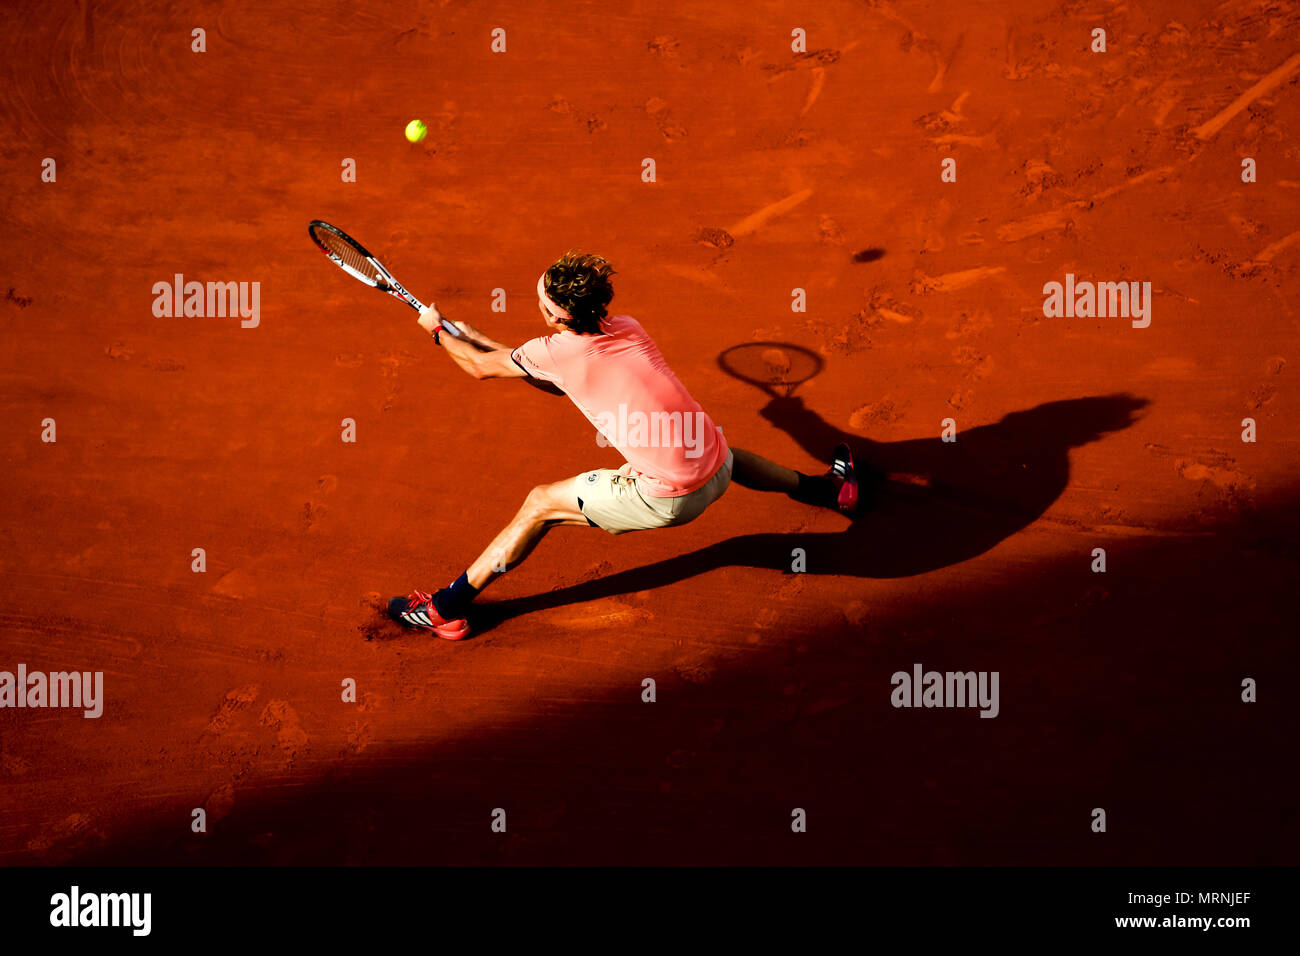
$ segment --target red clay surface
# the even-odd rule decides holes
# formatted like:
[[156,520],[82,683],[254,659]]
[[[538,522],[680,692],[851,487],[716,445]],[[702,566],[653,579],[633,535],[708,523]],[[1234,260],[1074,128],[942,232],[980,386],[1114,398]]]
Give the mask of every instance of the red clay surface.
[[[0,863],[1295,863],[1293,677],[1297,572],[1297,242],[1300,12],[1294,2],[707,4],[424,5],[44,3],[11,3],[0,43],[4,250],[0,670],[103,670],[106,714],[0,709]],[[485,594],[481,636],[460,645],[400,633],[375,614],[376,601],[458,575],[533,485],[618,461],[570,404],[513,383],[473,383],[417,331],[412,312],[338,273],[305,236],[310,218],[335,222],[372,247],[414,293],[510,342],[541,333],[532,291],[538,272],[568,247],[601,251],[618,267],[616,308],[638,317],[732,442],[813,472],[842,435],[879,470],[924,477],[882,487],[876,509],[857,522],[736,487],[694,525],[621,538],[564,528]],[[890,674],[913,667],[999,671],[1002,713],[891,708]],[[752,339],[805,343],[826,368],[785,401],[720,373],[718,353]],[[1042,285],[1065,277],[1152,282],[1153,320],[1044,318]],[[152,285],[178,274],[201,281],[261,281],[261,320],[154,317]],[[419,146],[401,138],[415,116],[431,127]],[[194,807],[208,809],[209,833],[189,831]],[[958,159],[957,183],[939,182],[943,157]],[[792,548],[807,550],[808,573],[789,572]],[[1092,808],[1108,810],[1108,833],[1090,832]],[[1259,182],[1240,182],[1242,157],[1257,160]],[[808,811],[808,833],[789,832],[794,807]],[[1246,677],[1259,681],[1259,703],[1240,702]],[[507,28],[507,53],[489,51],[495,26]],[[792,28],[807,30],[808,53],[790,51]],[[344,678],[358,682],[359,703],[339,701]],[[57,183],[40,182],[42,158],[57,160]],[[793,288],[807,289],[808,313],[790,311]],[[508,312],[488,311],[496,287],[508,290]],[[190,52],[193,28],[207,29],[207,53]],[[57,420],[57,444],[41,443],[42,419]],[[645,677],[658,681],[658,703],[640,702]],[[508,812],[507,834],[488,830],[496,807]],[[1095,27],[1107,30],[1108,52],[1089,52]],[[357,183],[339,181],[343,158],[356,159]],[[340,441],[342,419],[356,419],[358,442]],[[1242,418],[1257,420],[1259,441],[1242,442]],[[937,440],[950,416],[959,442]]]

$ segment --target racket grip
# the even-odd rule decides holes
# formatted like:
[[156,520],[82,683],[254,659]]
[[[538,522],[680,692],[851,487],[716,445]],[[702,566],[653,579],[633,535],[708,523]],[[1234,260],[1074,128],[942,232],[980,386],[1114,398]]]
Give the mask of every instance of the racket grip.
[[[443,330],[457,338],[465,338],[461,330],[454,326],[450,321],[445,318],[440,318],[440,323]],[[433,307],[426,305],[421,305],[418,310],[421,318],[433,311]]]

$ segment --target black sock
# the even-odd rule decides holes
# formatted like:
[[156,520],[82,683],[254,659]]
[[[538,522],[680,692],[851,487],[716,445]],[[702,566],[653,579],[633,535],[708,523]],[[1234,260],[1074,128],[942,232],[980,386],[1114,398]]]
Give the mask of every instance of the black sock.
[[789,493],[789,497],[799,502],[815,506],[834,508],[837,504],[838,490],[834,481],[828,476],[811,476],[796,472],[798,476],[798,488]]
[[436,611],[443,619],[449,621],[463,619],[469,606],[481,590],[469,584],[466,571],[449,587],[439,590],[433,597],[433,603]]

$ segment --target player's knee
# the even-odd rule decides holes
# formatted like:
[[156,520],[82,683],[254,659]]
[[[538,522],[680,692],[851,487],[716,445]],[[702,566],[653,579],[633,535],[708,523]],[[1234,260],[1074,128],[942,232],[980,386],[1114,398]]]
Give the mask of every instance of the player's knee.
[[525,499],[522,511],[532,520],[543,520],[549,510],[550,504],[549,486],[539,485],[532,488],[528,493]]

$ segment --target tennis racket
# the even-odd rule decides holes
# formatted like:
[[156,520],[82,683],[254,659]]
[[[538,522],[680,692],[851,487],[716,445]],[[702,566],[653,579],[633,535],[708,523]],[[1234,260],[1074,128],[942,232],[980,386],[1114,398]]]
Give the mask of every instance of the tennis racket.
[[[327,256],[345,272],[371,287],[387,293],[401,300],[418,312],[423,312],[426,307],[402,286],[384,266],[357,241],[336,227],[319,220],[312,220],[308,229],[310,237]],[[461,330],[444,318],[441,322],[443,330],[457,338],[465,338]]]
[[818,374],[823,368],[823,358],[806,348],[789,343],[762,341],[733,346],[719,355],[718,364],[727,374],[761,389],[772,398],[790,398],[798,386]]

